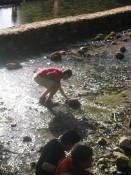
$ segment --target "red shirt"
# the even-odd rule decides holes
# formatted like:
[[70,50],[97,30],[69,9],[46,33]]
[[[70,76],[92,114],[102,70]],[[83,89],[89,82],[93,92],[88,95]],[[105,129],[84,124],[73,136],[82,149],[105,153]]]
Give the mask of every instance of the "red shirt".
[[46,77],[49,72],[50,74],[50,78],[59,83],[60,83],[60,82],[63,77],[64,73],[60,68],[56,68],[50,67],[52,68],[45,68],[37,72],[35,72],[39,75],[44,77],[45,75]]
[[63,158],[63,159],[59,161],[55,174],[56,175],[60,175],[62,173],[68,173],[72,175],[93,175],[93,174],[83,169],[82,169],[76,165],[72,163],[72,161],[70,157],[67,157]]

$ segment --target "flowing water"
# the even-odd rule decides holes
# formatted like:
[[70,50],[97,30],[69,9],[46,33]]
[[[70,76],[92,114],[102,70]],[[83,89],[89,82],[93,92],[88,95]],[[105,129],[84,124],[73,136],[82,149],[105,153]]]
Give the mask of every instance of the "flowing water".
[[[78,43],[73,43],[69,45],[59,46],[51,48],[38,55],[24,57],[18,60],[24,68],[13,70],[6,69],[5,65],[1,65],[0,70],[0,81],[1,79],[0,88],[0,140],[1,150],[0,155],[1,167],[2,171],[16,172],[24,174],[28,174],[31,173],[30,167],[30,163],[38,161],[39,154],[37,150],[39,146],[44,144],[53,137],[56,137],[63,133],[66,129],[77,128],[85,140],[92,141],[97,137],[99,132],[95,132],[104,121],[108,121],[113,112],[120,112],[128,108],[131,96],[130,85],[131,87],[131,79],[130,75],[131,69],[131,61],[130,57],[131,53],[131,42],[130,37],[127,37],[127,41],[118,40],[116,45],[112,45],[111,42],[95,42],[89,39]],[[64,69],[69,68],[73,70],[73,77],[67,82],[63,82],[64,89],[68,92],[69,95],[75,98],[78,98],[82,105],[82,109],[77,111],[70,108],[64,104],[64,100],[59,93],[55,96],[55,101],[59,101],[60,105],[55,107],[51,111],[39,104],[38,100],[41,95],[43,88],[36,85],[32,78],[35,70],[45,67],[52,67],[55,66]],[[117,96],[115,98],[115,102],[111,105],[111,99],[102,101],[104,96],[98,96],[99,93],[104,87],[108,92],[107,96],[112,95],[110,89],[118,90],[117,95],[120,89],[123,93],[127,93],[128,98],[124,96],[116,101]],[[47,55],[53,51],[65,48],[66,54],[62,56],[62,61],[58,62],[54,62],[48,59],[47,60]],[[116,52],[123,44],[126,49],[124,60],[117,60],[114,56]],[[119,130],[113,130],[113,123],[111,126],[107,126],[105,130],[105,137],[117,132],[119,133]],[[78,54],[77,49],[81,46],[89,46],[88,51],[83,55]],[[31,141],[24,142],[23,138],[27,136],[30,137]],[[85,92],[90,95],[86,97],[78,95]],[[120,101],[124,98],[127,98],[126,101]],[[86,118],[86,120],[82,120],[82,118]],[[125,132],[123,128],[121,132]],[[112,142],[112,146],[116,142]],[[128,132],[127,127],[126,128],[126,132]],[[96,113],[93,112],[97,109]],[[89,122],[85,121],[89,119]],[[11,151],[13,152],[8,152],[7,150]]]
[[5,29],[5,28],[17,26],[21,24],[29,23],[39,21],[56,18],[62,17],[82,14],[87,13],[91,13],[106,10],[124,6],[127,5],[131,5],[131,1],[129,0],[102,0],[64,0],[43,0],[39,1],[25,2],[18,5],[16,5],[0,6],[0,29]]

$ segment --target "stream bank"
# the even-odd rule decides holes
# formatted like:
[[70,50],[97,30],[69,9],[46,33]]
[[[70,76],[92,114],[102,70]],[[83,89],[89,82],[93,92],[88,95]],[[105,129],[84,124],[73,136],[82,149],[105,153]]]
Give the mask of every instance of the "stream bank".
[[99,12],[92,14],[83,15],[60,18],[49,20],[41,22],[37,22],[29,24],[22,25],[18,27],[1,30],[0,31],[0,51],[1,59],[4,59],[5,57],[16,56],[16,57],[25,53],[31,52],[34,51],[42,51],[45,46],[48,45],[52,45],[58,43],[70,42],[91,36],[97,33],[105,31],[117,30],[121,30],[129,28],[131,24],[131,6],[125,6],[127,7],[118,8],[101,12]]

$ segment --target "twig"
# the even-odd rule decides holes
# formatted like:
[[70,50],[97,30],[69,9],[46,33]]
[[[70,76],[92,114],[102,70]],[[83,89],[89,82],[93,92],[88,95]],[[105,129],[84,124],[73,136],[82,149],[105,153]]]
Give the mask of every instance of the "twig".
[[114,113],[113,118],[114,116],[114,121],[117,122],[116,117],[116,113],[114,111],[113,115]]

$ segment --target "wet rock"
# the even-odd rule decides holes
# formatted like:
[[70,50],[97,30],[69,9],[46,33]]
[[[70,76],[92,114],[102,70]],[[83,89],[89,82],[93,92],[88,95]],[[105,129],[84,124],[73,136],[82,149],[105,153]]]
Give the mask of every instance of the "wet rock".
[[110,44],[115,45],[118,43],[116,41],[111,41],[113,42]]
[[84,47],[80,47],[77,52],[82,55],[83,54],[88,50],[88,47],[86,46],[82,46]]
[[105,40],[113,40],[113,36],[107,35],[105,38]]
[[57,51],[62,55],[65,55],[67,53],[63,50],[59,50],[61,51]]
[[23,137],[23,142],[31,142],[32,140],[32,138],[28,136],[24,136],[26,137]]
[[17,126],[16,123],[12,123],[11,126],[12,127],[16,127]]
[[99,41],[104,39],[104,35],[102,34],[98,34],[94,39],[95,41]]
[[34,169],[36,166],[36,162],[31,162],[30,165],[30,170]]
[[97,142],[99,142],[97,143],[101,146],[106,146],[107,144],[107,140],[102,137],[100,137]]
[[128,29],[127,32],[131,32],[131,29]]
[[124,58],[124,54],[120,52],[116,52],[115,57],[116,59],[121,60]]
[[10,70],[22,68],[22,65],[20,63],[16,62],[10,62],[6,64],[6,68]]
[[55,51],[57,52],[54,52],[49,55],[48,54],[48,58],[52,60],[53,61],[61,61],[62,57],[60,52],[59,51]]
[[111,161],[107,158],[100,158],[97,163],[98,164],[106,164],[104,163],[109,162]]
[[113,30],[109,35],[110,36],[114,36],[112,37],[116,36],[116,34]]
[[101,164],[98,166],[100,170],[103,170],[107,168],[107,165],[105,164]]
[[117,39],[122,38],[122,35],[119,34],[117,35],[116,36]]
[[81,105],[79,101],[77,100],[79,99],[71,99],[67,101],[67,102],[69,106],[70,107],[76,109],[80,108]]
[[123,153],[123,150],[118,147],[115,147],[111,150],[114,152],[118,152]]
[[126,50],[126,49],[123,45],[120,49],[120,52],[124,53]]
[[120,138],[119,142],[119,146],[123,148],[124,149],[129,149],[131,152],[131,137],[129,136],[124,136]]
[[121,156],[117,158],[116,161],[116,165],[118,170],[121,171],[126,170],[129,166],[129,158],[126,156]]
[[124,157],[126,155],[122,152],[116,151],[113,152],[114,157]]

